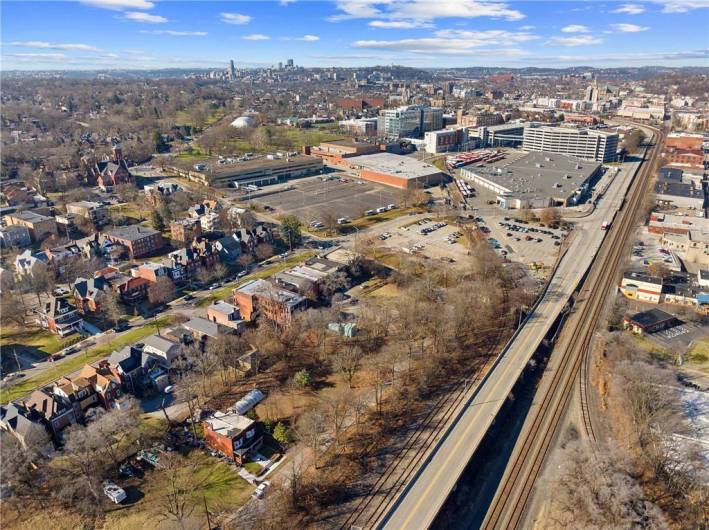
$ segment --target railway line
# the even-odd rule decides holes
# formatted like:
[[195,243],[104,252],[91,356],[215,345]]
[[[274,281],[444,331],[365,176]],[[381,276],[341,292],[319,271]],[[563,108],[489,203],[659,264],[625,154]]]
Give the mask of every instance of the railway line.
[[[415,472],[427,453],[451,418],[466,399],[468,392],[478,384],[488,369],[490,364],[504,344],[506,337],[505,326],[501,326],[495,340],[495,345],[484,357],[479,369],[469,376],[450,385],[434,403],[386,467],[379,478],[371,486],[352,512],[339,527],[343,530],[373,527],[396,499],[400,491]],[[503,315],[509,311],[509,291],[503,288]],[[403,456],[410,451],[415,451],[402,467],[401,465]]]
[[595,260],[575,305],[575,312],[566,324],[566,329],[555,349],[557,355],[550,358],[548,371],[552,376],[543,381],[537,393],[540,400],[529,416],[483,523],[485,529],[511,529],[520,527],[537,478],[551,447],[578,378],[581,376],[582,410],[584,427],[595,437],[588,406],[587,352],[598,320],[603,311],[605,300],[617,278],[617,272],[624,250],[624,242],[633,234],[637,212],[640,206],[657,161],[664,136],[660,130],[652,129],[652,147],[646,150],[645,163],[631,185],[629,196],[616,216],[605,242]]

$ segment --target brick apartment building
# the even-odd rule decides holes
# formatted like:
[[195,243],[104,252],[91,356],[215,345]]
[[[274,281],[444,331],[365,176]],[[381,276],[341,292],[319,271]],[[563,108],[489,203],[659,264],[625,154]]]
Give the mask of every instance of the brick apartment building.
[[187,245],[202,234],[202,229],[200,219],[196,218],[186,218],[173,221],[170,223],[171,239],[173,242],[183,245]]
[[6,225],[16,225],[26,227],[29,231],[32,242],[37,242],[42,240],[49,235],[58,235],[57,225],[55,218],[51,217],[27,210],[6,215],[4,218]]
[[279,324],[286,325],[290,324],[294,313],[305,308],[307,300],[302,296],[291,292],[264,280],[257,279],[248,282],[234,292],[234,300],[239,309],[242,318],[248,321],[253,321],[258,314]]
[[155,253],[163,248],[165,243],[161,233],[153,229],[137,225],[131,225],[115,228],[105,233],[105,237],[112,242],[123,245],[127,250],[131,258],[137,258],[150,255]]

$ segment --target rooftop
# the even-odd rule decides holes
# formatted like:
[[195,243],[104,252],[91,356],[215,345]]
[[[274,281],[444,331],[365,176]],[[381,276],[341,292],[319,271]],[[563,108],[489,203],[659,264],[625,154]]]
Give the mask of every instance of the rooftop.
[[248,282],[238,289],[237,292],[253,296],[261,296],[286,305],[290,305],[294,306],[302,302],[304,298],[297,294],[290,292],[262,279],[256,279]]
[[[322,164],[322,159],[297,153],[282,153],[281,157],[277,155],[258,155],[245,160],[237,158],[223,158],[225,159],[212,158],[206,159],[196,164],[192,161],[175,161],[175,166],[184,170],[201,173],[212,178],[222,178],[249,171],[274,170],[308,162],[318,164]],[[205,165],[203,170],[198,170],[194,167],[201,164]]]
[[441,170],[430,164],[405,156],[389,153],[377,153],[375,154],[357,156],[350,159],[350,163],[379,173],[394,174],[402,178],[413,179],[440,174]]
[[568,155],[544,152],[535,152],[507,151],[504,159],[497,162],[469,166],[460,171],[463,176],[469,173],[492,182],[507,189],[514,196],[529,196],[542,198],[551,196],[566,197],[579,188],[600,168],[600,163],[584,160]]
[[8,215],[11,217],[25,221],[35,223],[51,219],[53,218],[27,210],[23,210],[25,211],[16,212]]
[[131,241],[139,240],[147,237],[161,234],[156,230],[150,228],[137,225],[128,225],[130,226],[117,227],[106,232],[108,236]]
[[218,411],[205,421],[216,434],[231,438],[238,436],[242,432],[252,426],[255,422],[248,417],[235,413],[226,413]]
[[630,319],[631,322],[643,328],[656,325],[661,323],[670,322],[677,320],[675,316],[659,309],[652,309],[635,314]]

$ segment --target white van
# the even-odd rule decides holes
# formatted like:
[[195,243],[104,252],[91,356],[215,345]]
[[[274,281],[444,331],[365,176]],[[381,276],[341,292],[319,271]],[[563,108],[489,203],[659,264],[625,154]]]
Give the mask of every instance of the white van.
[[338,218],[337,220],[337,224],[340,225],[346,224],[349,223],[349,219],[346,217],[342,217],[344,218]]
[[385,207],[380,207],[376,209],[377,214],[378,213],[382,213],[387,211],[387,208]]
[[388,204],[386,208],[388,209],[386,210],[391,210],[397,207],[396,206],[395,204]]

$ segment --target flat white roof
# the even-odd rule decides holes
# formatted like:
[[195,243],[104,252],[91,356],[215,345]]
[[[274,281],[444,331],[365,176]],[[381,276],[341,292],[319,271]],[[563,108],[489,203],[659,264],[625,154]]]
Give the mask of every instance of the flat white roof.
[[228,437],[232,437],[237,435],[252,426],[255,422],[248,417],[235,413],[226,413],[218,411],[213,414],[213,416],[205,420],[209,425],[211,429],[217,434]]
[[389,174],[401,178],[411,179],[440,174],[441,170],[430,164],[422,162],[411,157],[388,153],[376,153],[378,154],[363,155],[350,158],[349,162],[375,172]]

